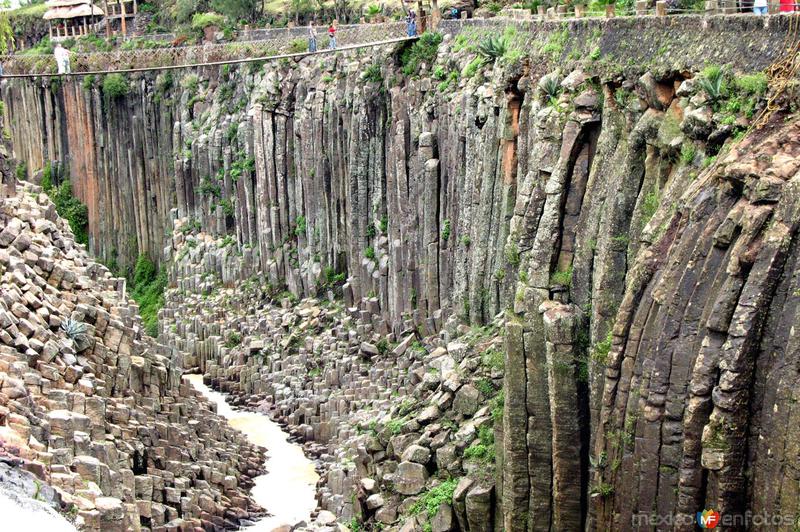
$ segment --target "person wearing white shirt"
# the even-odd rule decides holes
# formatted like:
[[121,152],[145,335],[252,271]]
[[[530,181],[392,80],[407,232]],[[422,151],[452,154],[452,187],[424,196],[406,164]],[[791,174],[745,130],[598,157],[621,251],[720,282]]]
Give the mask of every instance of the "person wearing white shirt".
[[54,50],[54,55],[57,63],[58,69],[58,74],[68,74],[71,72],[70,63],[70,53],[66,48],[62,47],[60,43],[57,43]]
[[767,0],[754,0],[753,8],[753,12],[757,15],[767,15]]

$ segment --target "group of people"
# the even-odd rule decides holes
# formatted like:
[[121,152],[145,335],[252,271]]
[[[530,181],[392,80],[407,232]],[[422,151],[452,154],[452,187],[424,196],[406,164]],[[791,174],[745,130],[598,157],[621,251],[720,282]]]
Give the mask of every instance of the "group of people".
[[[308,47],[309,52],[315,52],[318,50],[317,43],[317,33],[312,22],[309,26]],[[337,27],[333,21],[329,26],[327,31],[329,39],[328,48],[334,51],[337,47],[336,38]]]

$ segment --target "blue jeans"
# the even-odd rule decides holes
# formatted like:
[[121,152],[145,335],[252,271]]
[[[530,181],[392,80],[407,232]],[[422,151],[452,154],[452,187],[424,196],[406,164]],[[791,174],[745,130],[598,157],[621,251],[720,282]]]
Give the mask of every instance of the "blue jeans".
[[336,49],[337,45],[336,44],[336,39],[335,37],[331,37],[329,40],[329,49]]
[[753,7],[753,10],[754,14],[759,15],[766,15],[768,10],[767,6],[763,6],[759,7]]
[[317,43],[315,38],[310,38],[308,44],[309,52],[316,52],[317,50]]
[[417,32],[416,28],[416,24],[415,22],[411,22],[407,24],[407,32],[409,37],[413,37],[416,36]]

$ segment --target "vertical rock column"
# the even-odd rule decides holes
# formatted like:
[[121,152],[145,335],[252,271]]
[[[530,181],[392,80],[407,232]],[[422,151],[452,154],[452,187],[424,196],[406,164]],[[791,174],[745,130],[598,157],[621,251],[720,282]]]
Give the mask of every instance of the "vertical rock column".
[[581,425],[589,420],[584,419],[580,407],[579,381],[586,376],[580,362],[585,354],[585,347],[581,345],[584,317],[580,309],[574,305],[547,301],[539,308],[543,312],[549,400],[552,429],[552,453],[553,459],[552,490],[553,512],[552,527],[556,530],[582,530],[585,501],[584,484],[576,479],[576,472],[581,472],[580,477],[585,477],[582,464],[583,442],[581,435]]

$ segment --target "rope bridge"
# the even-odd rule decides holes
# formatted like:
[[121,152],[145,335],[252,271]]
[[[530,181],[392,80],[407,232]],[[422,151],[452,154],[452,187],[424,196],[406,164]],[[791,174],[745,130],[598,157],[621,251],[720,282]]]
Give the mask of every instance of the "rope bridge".
[[[180,69],[296,58],[411,41],[418,37],[407,37],[405,23],[372,24],[345,32],[337,31],[336,39],[338,45],[335,50],[327,49],[329,39],[319,31],[317,37],[318,52],[309,52],[304,50],[308,37],[296,37],[270,38],[264,40],[188,46],[73,54],[71,58],[71,73],[61,75],[72,76],[103,75],[113,73],[126,73]],[[53,54],[11,55],[0,56],[5,78],[28,78],[46,75],[56,75],[57,67]]]

